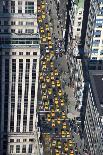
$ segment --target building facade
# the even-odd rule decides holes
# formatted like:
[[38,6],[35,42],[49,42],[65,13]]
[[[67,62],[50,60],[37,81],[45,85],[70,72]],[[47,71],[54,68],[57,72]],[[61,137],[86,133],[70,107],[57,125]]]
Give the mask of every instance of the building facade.
[[103,58],[103,41],[102,37],[103,33],[103,2],[102,0],[96,1],[98,0],[91,0],[90,3],[89,13],[88,20],[87,28],[86,33],[85,46],[84,50],[86,55],[88,55],[90,59],[97,60],[102,60]]
[[91,155],[95,155],[97,154],[102,155],[103,153],[103,95],[102,91],[103,87],[103,72],[101,71],[96,70],[92,70],[89,72],[90,80],[88,90],[87,102],[85,115],[84,128],[84,137],[86,145],[85,145],[87,149],[89,154]]
[[38,30],[37,17],[37,0],[1,0],[0,3],[0,83],[0,124],[0,140],[1,138],[0,145],[0,155],[8,154],[9,155],[14,154],[12,155],[19,154],[31,154],[36,155],[38,154],[37,150],[37,146],[38,142],[37,143],[38,134],[36,110],[37,102],[38,80],[39,71],[39,67],[40,47]]

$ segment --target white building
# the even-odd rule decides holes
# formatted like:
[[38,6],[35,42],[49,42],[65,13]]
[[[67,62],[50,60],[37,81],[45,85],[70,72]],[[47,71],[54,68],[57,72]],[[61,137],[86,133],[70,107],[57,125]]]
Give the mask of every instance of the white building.
[[85,54],[89,56],[90,59],[97,60],[103,60],[103,36],[102,38],[103,34],[103,0],[98,0],[100,1],[95,0],[91,0],[90,5],[89,12],[88,21],[86,34],[85,45]]
[[1,138],[0,147],[0,155],[8,154],[9,155],[24,154],[35,155],[39,154],[38,151],[38,141],[37,143],[38,135],[36,110],[37,102],[38,81],[39,67],[40,48],[39,39],[39,35],[37,31],[38,30],[37,17],[37,0],[1,0],[0,3],[0,61],[0,91],[0,134]]

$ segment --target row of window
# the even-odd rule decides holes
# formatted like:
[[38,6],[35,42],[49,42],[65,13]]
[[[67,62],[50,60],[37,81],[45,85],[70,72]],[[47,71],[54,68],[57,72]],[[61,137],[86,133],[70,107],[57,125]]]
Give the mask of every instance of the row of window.
[[30,22],[18,21],[13,21],[9,22],[8,19],[4,21],[0,20],[0,26],[12,26],[10,25],[15,26],[15,25],[18,26],[34,26],[34,22]]
[[[16,145],[16,153],[32,153],[33,147],[32,143],[31,145],[30,143],[28,148],[27,149],[26,145],[20,146],[21,145]],[[14,153],[14,145],[10,145],[10,153]]]
[[[23,10],[22,9],[24,6],[22,6],[22,1],[18,1],[18,11],[16,12],[17,5],[16,5],[15,1],[11,1],[10,7],[11,6],[9,9],[9,5],[10,1],[3,1],[3,6],[2,4],[3,8],[3,13],[23,13]],[[25,13],[29,14],[33,14],[34,12],[34,2],[30,1],[29,2],[27,1],[26,0],[25,5]]]
[[34,29],[24,29],[26,30],[22,29],[17,29],[19,30],[14,29],[8,30],[10,29],[0,29],[0,33],[2,34],[3,32],[3,34],[6,33],[10,33],[23,34],[34,34],[35,30],[34,32]]
[[[25,52],[19,52],[19,55],[30,55],[34,54],[32,55],[37,55],[37,52],[32,52],[34,53],[29,52],[23,53]],[[5,52],[5,55],[18,55],[16,52],[13,52],[9,54],[9,52]]]

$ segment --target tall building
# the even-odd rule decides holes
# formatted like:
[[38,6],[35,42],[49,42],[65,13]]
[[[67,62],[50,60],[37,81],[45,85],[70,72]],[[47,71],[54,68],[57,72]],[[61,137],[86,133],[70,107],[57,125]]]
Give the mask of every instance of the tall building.
[[103,71],[97,70],[92,70],[90,71],[89,72],[89,79],[88,92],[86,102],[87,100],[86,107],[85,115],[84,126],[84,137],[87,150],[90,155],[94,155],[98,154],[99,155],[103,155],[103,90]]
[[103,1],[101,0],[97,1],[99,0],[91,0],[90,3],[89,13],[87,26],[86,35],[85,42],[85,46],[84,51],[87,56],[89,56],[89,58],[95,60],[99,60],[103,59],[103,42],[102,38],[103,32],[103,23],[102,25],[103,21]]
[[40,49],[38,29],[37,18],[37,0],[1,0],[0,3],[0,155],[23,154],[38,155],[37,148],[37,119],[36,113],[37,99],[38,83],[39,65]]

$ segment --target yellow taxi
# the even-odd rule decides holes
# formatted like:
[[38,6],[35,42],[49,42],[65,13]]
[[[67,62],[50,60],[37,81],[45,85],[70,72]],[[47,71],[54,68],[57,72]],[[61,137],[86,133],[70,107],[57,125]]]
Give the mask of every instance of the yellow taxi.
[[41,88],[42,86],[42,89],[45,89],[46,87],[46,85],[43,81]]
[[60,155],[60,151],[57,149],[55,149],[56,155]]
[[70,152],[70,155],[74,155],[74,151],[72,149]]
[[56,140],[53,140],[52,145],[53,146],[57,145],[56,144]]
[[47,60],[45,61],[50,61],[50,58],[48,54],[45,58]]
[[57,146],[60,150],[61,148],[61,141],[57,141]]
[[68,150],[68,146],[66,144],[64,147],[65,152],[69,151]]
[[40,32],[43,33],[44,33],[44,31],[43,27],[40,27]]
[[40,80],[43,80],[43,76],[41,74],[39,77]]
[[51,45],[52,45],[52,41],[48,41],[48,44]]
[[50,65],[53,69],[54,66],[54,62],[51,62]]
[[64,122],[63,125],[63,129],[66,129],[66,122]]
[[54,51],[51,51],[50,54],[52,56],[54,56]]
[[45,9],[45,4],[46,3],[42,2],[42,7],[41,5],[42,9]]
[[52,80],[54,80],[54,76],[52,74],[51,79]]
[[44,106],[45,111],[46,110],[49,110],[49,106],[45,105],[47,106]]
[[48,75],[46,78],[47,83],[48,82],[50,82],[50,79]]
[[65,113],[63,111],[62,113],[62,118],[65,119],[66,117]]
[[42,19],[39,15],[38,20],[38,22],[41,23],[42,21]]
[[55,127],[55,120],[52,119],[52,127]]
[[56,111],[59,112],[60,112],[60,108],[57,104],[56,106]]
[[51,36],[50,32],[47,33],[48,37],[52,37]]
[[66,137],[66,134],[64,130],[62,130],[61,134],[63,138]]
[[61,106],[64,106],[64,100],[62,99],[59,101],[61,102]]
[[47,46],[50,48],[48,49],[52,49],[53,48],[52,45]]
[[69,141],[69,146],[72,147],[74,143],[70,140]]
[[70,135],[70,132],[68,130],[67,132],[67,136],[69,139]]
[[60,122],[60,118],[58,118],[57,121],[58,124],[62,123]]
[[56,82],[52,81],[52,87],[55,87],[55,83]]
[[48,38],[48,41],[51,41],[51,36],[46,37]]
[[47,31],[49,31],[49,27],[47,23],[45,26]]
[[45,16],[45,12],[42,12],[42,19],[45,19],[46,15]]
[[58,72],[56,68],[54,71],[55,76],[58,75]]
[[43,95],[42,96],[42,100],[46,99],[47,97],[47,95],[45,94]]
[[42,69],[46,69],[47,68],[45,64],[44,66],[43,64]]
[[55,112],[53,108],[51,111],[51,116],[54,117],[55,116]]
[[62,91],[60,89],[58,92],[59,97],[60,96],[62,96]]
[[51,120],[51,118],[50,114],[47,114],[47,119],[50,123]]
[[57,87],[60,87],[60,80],[57,80],[56,83],[57,83]]
[[52,93],[52,88],[49,88],[48,90],[48,94],[51,95]]

